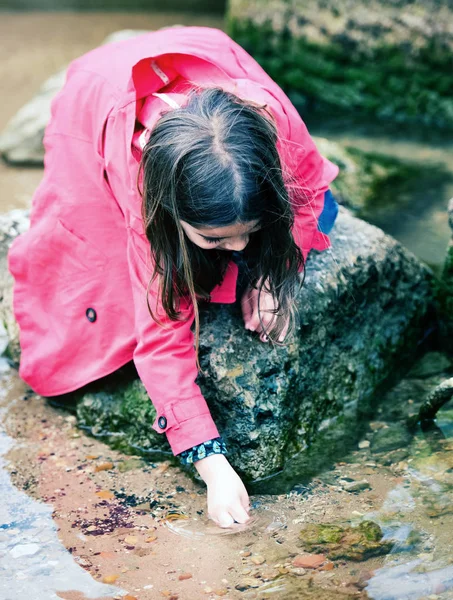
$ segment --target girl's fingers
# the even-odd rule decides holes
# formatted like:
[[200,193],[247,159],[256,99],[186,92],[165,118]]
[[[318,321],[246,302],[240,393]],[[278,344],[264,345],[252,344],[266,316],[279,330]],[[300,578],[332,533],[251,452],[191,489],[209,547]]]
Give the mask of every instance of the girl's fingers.
[[248,514],[249,513],[251,508],[249,498],[247,494],[243,494],[241,497],[241,504]]
[[216,519],[212,519],[222,528],[228,528],[232,526],[233,526],[235,520],[233,516],[228,513],[229,512],[223,511]]
[[238,506],[233,509],[230,510],[230,514],[233,519],[238,523],[242,524],[247,522],[250,518],[246,510],[241,506]]

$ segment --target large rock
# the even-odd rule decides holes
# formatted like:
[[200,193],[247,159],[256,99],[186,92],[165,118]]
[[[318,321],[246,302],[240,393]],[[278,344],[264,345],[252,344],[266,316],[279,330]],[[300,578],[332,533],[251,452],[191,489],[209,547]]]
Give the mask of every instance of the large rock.
[[228,32],[260,62],[264,68],[288,93],[300,111],[322,108],[322,114],[343,111],[389,119],[395,122],[405,122],[453,128],[453,100],[451,94],[453,87],[452,53],[453,49],[453,8],[450,0],[321,0],[229,0]]
[[[200,356],[203,373],[200,377],[200,384],[217,423],[228,444],[231,462],[248,479],[264,477],[281,469],[290,458],[303,449],[306,453],[317,441],[327,439],[338,423],[348,419],[350,429],[345,433],[351,441],[355,435],[354,421],[386,381],[400,371],[416,352],[418,344],[429,324],[432,295],[431,274],[414,256],[380,230],[354,217],[346,209],[342,209],[332,236],[332,249],[322,253],[312,253],[307,265],[307,276],[299,297],[300,327],[296,336],[287,346],[278,349],[260,342],[244,329],[238,308],[227,305],[211,306],[203,311]],[[77,411],[80,425],[99,435],[105,435],[118,446],[134,451],[169,450],[164,437],[154,432],[151,427],[155,414],[141,383],[117,376],[113,384],[107,380],[79,394]],[[5,302],[10,296],[4,288],[2,310],[5,322],[11,322],[10,308]],[[3,246],[7,245],[17,230],[16,226],[7,227],[3,219],[8,234],[3,240]],[[17,350],[17,338],[12,337],[11,346]]]
[[[45,128],[51,116],[51,103],[53,99],[63,86],[66,78],[66,67],[45,81],[34,98],[20,109],[18,113],[13,117],[0,136],[0,154],[8,164],[35,166],[42,166],[44,161],[43,139]],[[146,32],[139,30],[121,30],[110,35],[104,40],[104,44],[122,41]]]
[[452,237],[449,243],[446,256],[441,279],[436,282],[436,287],[440,329],[440,341],[445,350],[453,353],[453,198],[451,198],[448,206],[449,224],[452,231]]

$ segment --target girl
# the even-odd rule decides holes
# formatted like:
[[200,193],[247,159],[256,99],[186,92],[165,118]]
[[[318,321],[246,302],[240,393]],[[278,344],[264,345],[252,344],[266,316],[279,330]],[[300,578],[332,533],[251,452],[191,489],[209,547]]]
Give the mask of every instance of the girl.
[[199,27],[175,27],[96,49],[71,64],[63,90],[56,96],[45,138],[45,175],[33,199],[30,231],[17,238],[9,253],[9,266],[15,279],[14,308],[21,333],[21,377],[38,393],[45,396],[65,394],[112,372],[132,359],[158,413],[152,428],[167,435],[173,453],[194,464],[207,485],[209,516],[223,528],[248,521],[249,502],[245,486],[225,457],[225,447],[196,382],[199,327],[198,302],[235,302],[238,262],[244,264],[248,284],[241,299],[245,327],[267,341],[282,342],[293,326],[293,306],[305,260],[310,249],[324,250],[330,244],[326,235],[336,216],[336,206],[327,189],[338,168],[320,156],[299,115],[283,92],[245,51],[219,30]]

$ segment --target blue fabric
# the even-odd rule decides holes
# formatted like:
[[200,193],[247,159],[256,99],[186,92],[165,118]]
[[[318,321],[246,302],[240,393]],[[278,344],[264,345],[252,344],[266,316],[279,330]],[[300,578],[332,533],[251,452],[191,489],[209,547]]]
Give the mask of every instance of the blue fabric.
[[324,198],[324,207],[322,212],[319,217],[318,222],[318,230],[325,234],[329,234],[333,227],[338,214],[338,204],[335,199],[330,190],[326,190]]

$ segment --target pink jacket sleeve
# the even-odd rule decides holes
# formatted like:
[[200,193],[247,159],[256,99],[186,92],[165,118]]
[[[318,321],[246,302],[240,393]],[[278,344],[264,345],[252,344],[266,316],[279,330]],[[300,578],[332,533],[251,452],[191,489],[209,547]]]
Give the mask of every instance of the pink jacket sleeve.
[[144,235],[128,226],[128,261],[134,300],[136,337],[137,345],[134,354],[134,362],[140,377],[157,411],[157,415],[153,427],[159,433],[166,433],[174,455],[205,441],[220,436],[211,416],[206,402],[195,380],[198,374],[196,364],[193,335],[191,329],[194,318],[193,309],[189,302],[182,304],[182,321],[172,321],[166,316],[158,299],[156,285],[151,286],[148,296],[150,305],[154,313],[158,314],[161,324],[155,322],[149,312],[146,299],[146,288],[151,275],[149,252],[149,243]]

